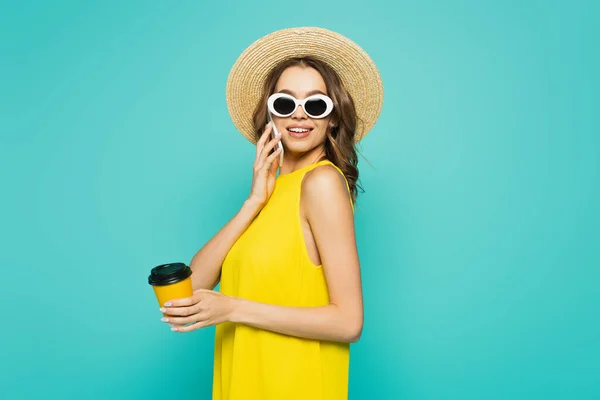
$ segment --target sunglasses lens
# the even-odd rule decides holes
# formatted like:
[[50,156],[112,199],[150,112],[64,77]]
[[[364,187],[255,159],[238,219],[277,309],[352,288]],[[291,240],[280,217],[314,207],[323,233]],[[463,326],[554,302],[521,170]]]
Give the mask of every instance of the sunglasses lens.
[[313,116],[320,116],[325,113],[327,109],[327,105],[325,101],[321,99],[313,99],[315,100],[310,100],[305,103],[305,112]]
[[277,113],[285,115],[290,114],[294,111],[295,107],[295,104],[293,100],[289,98],[281,97],[280,97],[273,102],[273,107]]

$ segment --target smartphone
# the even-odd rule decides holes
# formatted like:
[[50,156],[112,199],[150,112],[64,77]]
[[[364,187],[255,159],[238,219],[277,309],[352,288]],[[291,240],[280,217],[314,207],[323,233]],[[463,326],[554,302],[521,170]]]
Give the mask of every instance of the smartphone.
[[[278,133],[277,127],[276,126],[273,120],[272,119],[271,114],[268,110],[268,116],[273,128],[271,134],[271,139],[274,139]],[[273,151],[276,151],[277,149],[281,149],[279,163],[280,167],[283,163],[283,154],[284,152],[283,147],[281,139],[277,144]]]

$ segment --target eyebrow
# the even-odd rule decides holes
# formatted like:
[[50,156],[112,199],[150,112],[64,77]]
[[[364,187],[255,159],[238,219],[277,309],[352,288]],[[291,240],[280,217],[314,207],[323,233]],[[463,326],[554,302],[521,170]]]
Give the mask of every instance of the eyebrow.
[[[325,93],[320,90],[313,90],[306,93],[306,97],[310,96],[314,94],[321,94],[326,95],[326,93]],[[278,92],[279,93],[284,93],[289,94],[295,97],[297,97],[296,93],[290,90],[286,89],[283,89]]]

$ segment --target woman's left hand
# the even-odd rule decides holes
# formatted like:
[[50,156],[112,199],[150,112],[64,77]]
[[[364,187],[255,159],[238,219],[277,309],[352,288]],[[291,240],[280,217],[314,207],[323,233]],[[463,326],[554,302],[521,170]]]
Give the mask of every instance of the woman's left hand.
[[[219,292],[205,289],[196,289],[191,297],[169,301],[170,305],[166,307],[161,308],[160,311],[168,315],[160,320],[172,325],[172,330],[180,332],[187,332],[229,321],[235,302],[235,298],[223,294]],[[183,325],[192,323],[186,327]]]

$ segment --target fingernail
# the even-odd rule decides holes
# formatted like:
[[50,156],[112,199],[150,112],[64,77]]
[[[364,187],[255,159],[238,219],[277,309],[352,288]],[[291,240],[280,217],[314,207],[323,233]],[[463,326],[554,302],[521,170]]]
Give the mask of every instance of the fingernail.
[[160,321],[164,322],[168,322],[168,318],[164,317],[160,319],[162,320]]
[[167,307],[172,305],[172,303],[171,302],[167,302],[163,305],[167,306]]
[[278,133],[277,131],[276,136],[278,139],[281,135],[281,133],[279,132]]
[[178,328],[172,327],[171,330],[174,331],[178,331]]
[[161,311],[159,312],[163,312],[163,313],[167,311],[165,310],[167,309],[163,308],[158,309]]

